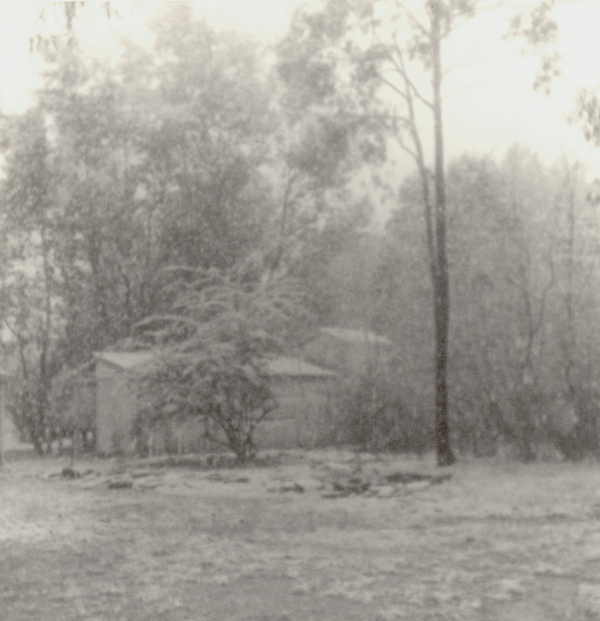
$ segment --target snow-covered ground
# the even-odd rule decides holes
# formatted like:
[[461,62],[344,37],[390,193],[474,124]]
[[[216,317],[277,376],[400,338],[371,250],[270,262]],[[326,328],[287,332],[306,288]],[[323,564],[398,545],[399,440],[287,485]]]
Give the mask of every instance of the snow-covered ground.
[[[481,620],[600,620],[600,464],[523,464],[463,463],[449,470],[453,478],[432,484],[427,478],[394,482],[393,473],[439,474],[428,460],[357,458],[353,454],[330,451],[295,455],[274,467],[204,471],[185,468],[153,468],[141,461],[131,465],[103,460],[77,464],[77,470],[90,473],[71,482],[49,474],[60,472],[64,462],[45,460],[10,463],[0,474],[0,581],[0,609],[5,620],[253,620]],[[331,498],[331,483],[355,477],[372,483],[362,494]],[[110,490],[107,483],[127,480],[132,487]]]

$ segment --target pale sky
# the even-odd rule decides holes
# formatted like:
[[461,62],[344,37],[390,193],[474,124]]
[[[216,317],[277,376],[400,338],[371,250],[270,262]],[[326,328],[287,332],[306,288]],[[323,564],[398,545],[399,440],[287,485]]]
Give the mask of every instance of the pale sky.
[[[446,58],[448,69],[445,88],[446,100],[445,117],[449,158],[464,152],[489,154],[500,157],[515,142],[528,146],[550,162],[564,155],[573,160],[581,160],[588,165],[591,175],[600,175],[600,150],[585,144],[579,128],[568,123],[567,118],[573,111],[577,90],[582,87],[593,87],[600,83],[600,71],[595,66],[600,54],[600,39],[597,28],[600,23],[600,2],[596,0],[567,0],[558,13],[560,32],[559,51],[563,59],[563,75],[555,82],[550,96],[532,91],[536,68],[535,59],[521,53],[522,44],[505,39],[508,15],[499,11],[478,17],[462,27],[461,36],[448,43]],[[46,0],[25,0],[18,4],[3,2],[0,11],[0,69],[3,75],[0,90],[0,105],[4,110],[13,112],[24,108],[29,100],[28,94],[35,83],[36,67],[34,59],[28,54],[28,38],[39,24],[36,19],[42,7],[54,4]],[[217,27],[240,29],[265,42],[275,41],[285,31],[294,9],[301,4],[301,0],[191,0],[198,14]],[[166,0],[121,0],[122,20],[112,20],[122,32],[140,36],[144,17]],[[111,36],[105,21],[92,16],[85,31],[97,50],[104,50]],[[512,9],[519,4],[511,0]],[[52,29],[51,19],[45,27]]]

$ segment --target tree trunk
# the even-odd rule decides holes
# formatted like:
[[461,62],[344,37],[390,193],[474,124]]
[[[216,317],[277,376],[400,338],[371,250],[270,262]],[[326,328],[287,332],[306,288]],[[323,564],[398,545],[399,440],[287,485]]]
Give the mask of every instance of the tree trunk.
[[5,400],[6,382],[4,378],[0,383],[0,468],[4,463],[4,420],[6,409],[6,398]]
[[441,8],[439,0],[431,0],[431,42],[432,50],[434,135],[435,157],[435,224],[437,268],[433,284],[435,339],[435,440],[438,466],[447,466],[453,464],[456,460],[450,445],[448,413],[448,383],[447,379],[448,361],[448,342],[450,311],[449,281],[446,239],[446,197],[441,85],[442,81],[441,52]]

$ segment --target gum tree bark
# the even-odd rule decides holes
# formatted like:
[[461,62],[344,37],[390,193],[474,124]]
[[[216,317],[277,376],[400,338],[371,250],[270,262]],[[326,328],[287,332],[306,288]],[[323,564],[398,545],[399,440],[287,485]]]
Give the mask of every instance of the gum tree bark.
[[431,40],[435,165],[434,181],[435,191],[435,259],[436,267],[433,284],[435,340],[435,432],[437,461],[440,466],[452,465],[456,460],[450,446],[448,414],[448,343],[450,312],[450,295],[446,235],[446,194],[442,94],[442,64],[441,55],[442,31],[442,5],[440,0],[430,0],[431,20]]

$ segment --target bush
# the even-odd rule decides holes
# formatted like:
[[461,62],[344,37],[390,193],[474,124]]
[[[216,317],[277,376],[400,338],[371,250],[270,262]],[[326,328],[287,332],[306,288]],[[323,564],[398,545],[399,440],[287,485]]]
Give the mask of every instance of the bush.
[[278,352],[295,319],[302,315],[302,294],[292,281],[278,278],[259,278],[243,269],[225,272],[200,270],[191,272],[177,283],[177,294],[170,314],[150,317],[140,324],[146,339],[150,338],[158,345],[156,361],[148,366],[139,383],[140,397],[147,402],[136,422],[137,429],[193,419],[205,424],[206,438],[231,449],[242,463],[256,455],[255,430],[276,406],[265,369],[267,360]]
[[463,451],[479,456],[493,455],[500,449],[507,450],[514,458],[524,462],[534,461],[550,454],[570,460],[582,459],[586,456],[598,454],[599,442],[598,422],[600,413],[596,398],[591,391],[581,388],[571,394],[554,390],[545,390],[533,385],[522,385],[501,396],[481,394],[468,400],[463,395],[460,400],[455,394],[455,406],[452,413],[452,429],[457,446]]
[[337,438],[339,442],[353,444],[362,450],[375,451],[414,452],[420,454],[432,447],[432,418],[416,399],[411,400],[408,392],[402,390],[387,371],[377,371],[366,368],[364,372],[346,381],[341,382],[334,400],[334,407],[337,412]]
[[166,425],[192,419],[203,420],[206,438],[215,444],[224,446],[232,450],[240,462],[247,462],[256,456],[255,429],[265,419],[275,406],[268,379],[259,362],[244,358],[240,353],[233,350],[227,353],[207,345],[204,349],[191,352],[166,351],[145,373],[138,386],[148,405],[140,411],[135,423],[136,431],[139,438],[144,430],[162,428]]

